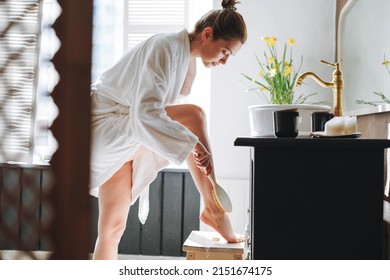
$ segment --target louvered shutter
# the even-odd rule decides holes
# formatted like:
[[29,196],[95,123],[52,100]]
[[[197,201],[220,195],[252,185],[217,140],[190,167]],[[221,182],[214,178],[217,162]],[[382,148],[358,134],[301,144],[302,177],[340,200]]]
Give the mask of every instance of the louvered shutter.
[[38,40],[40,29],[40,6],[41,0],[8,0],[6,1],[0,1],[0,162],[12,161],[23,162],[31,162],[32,158],[32,150],[34,123],[34,112],[36,88],[36,79],[38,60],[37,50],[39,47]]
[[180,31],[188,26],[188,0],[127,0],[127,12],[126,17],[127,23],[125,31],[127,35],[126,49],[131,47],[155,34]]

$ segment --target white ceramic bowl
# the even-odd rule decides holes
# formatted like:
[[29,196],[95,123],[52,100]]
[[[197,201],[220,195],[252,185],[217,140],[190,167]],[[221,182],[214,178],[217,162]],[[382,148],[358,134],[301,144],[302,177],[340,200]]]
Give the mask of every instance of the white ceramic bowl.
[[251,136],[260,137],[269,137],[274,136],[274,127],[273,112],[279,110],[298,109],[299,115],[299,120],[298,128],[299,132],[298,136],[305,136],[310,135],[311,131],[311,113],[315,111],[323,111],[328,112],[332,109],[328,106],[322,105],[300,104],[267,104],[265,105],[256,105],[248,107],[251,132],[250,131]]

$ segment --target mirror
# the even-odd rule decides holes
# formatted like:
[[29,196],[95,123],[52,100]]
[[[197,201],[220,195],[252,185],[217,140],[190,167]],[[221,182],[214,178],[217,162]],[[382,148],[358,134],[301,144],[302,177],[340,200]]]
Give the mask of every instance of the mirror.
[[389,34],[390,26],[390,17],[387,15],[390,10],[390,1],[386,0],[349,0],[342,9],[340,16],[338,38],[338,57],[344,76],[344,83],[343,100],[344,112],[356,115],[385,111],[390,111],[390,102],[386,103],[380,95],[383,94],[386,98],[390,100],[390,64],[386,67],[383,63],[385,59],[390,61],[390,38]]

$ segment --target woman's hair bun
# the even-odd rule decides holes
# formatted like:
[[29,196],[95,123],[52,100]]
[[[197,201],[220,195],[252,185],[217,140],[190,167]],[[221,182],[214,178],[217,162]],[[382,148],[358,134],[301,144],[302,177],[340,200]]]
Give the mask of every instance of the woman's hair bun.
[[201,17],[195,25],[195,30],[194,30],[196,34],[201,34],[205,28],[210,27],[212,28],[213,32],[212,34],[213,40],[217,40],[221,39],[229,41],[232,40],[240,40],[242,44],[246,42],[247,36],[247,31],[245,21],[240,13],[236,11],[236,5],[241,2],[234,0],[222,0],[222,9],[218,9],[209,11],[208,13]]
[[224,10],[235,11],[237,10],[236,5],[237,4],[241,2],[234,0],[222,0],[222,4],[221,4]]

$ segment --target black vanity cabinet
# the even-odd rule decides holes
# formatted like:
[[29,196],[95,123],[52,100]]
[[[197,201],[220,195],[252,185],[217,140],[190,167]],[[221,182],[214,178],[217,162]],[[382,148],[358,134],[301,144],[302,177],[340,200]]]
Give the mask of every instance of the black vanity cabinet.
[[327,259],[331,260],[346,259],[383,259],[383,210],[385,149],[390,146],[390,140],[334,138],[274,138],[240,137],[235,140],[235,146],[244,146],[251,147],[252,176],[251,182],[251,259],[299,259],[316,260]]

